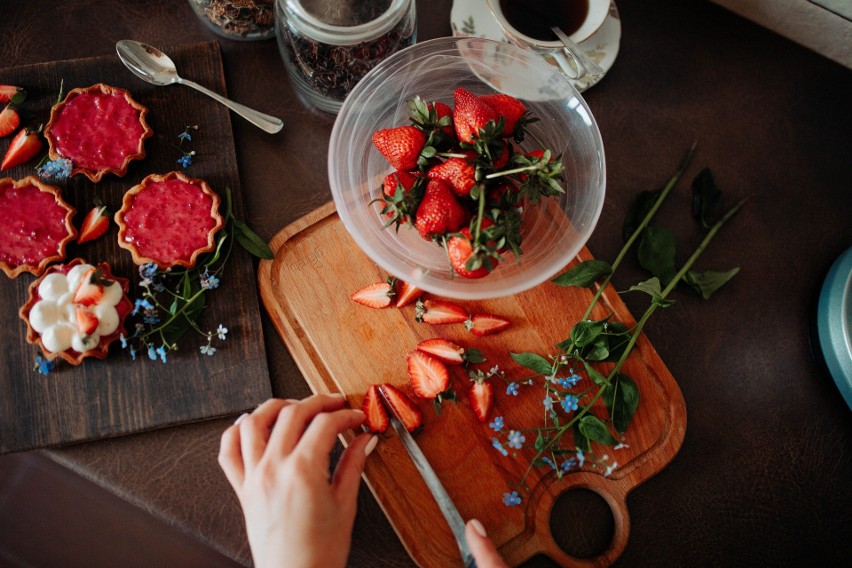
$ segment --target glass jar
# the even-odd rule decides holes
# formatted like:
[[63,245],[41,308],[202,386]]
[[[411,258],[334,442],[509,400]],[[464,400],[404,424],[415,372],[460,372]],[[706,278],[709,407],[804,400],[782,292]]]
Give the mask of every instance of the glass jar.
[[276,0],[275,21],[277,40],[283,61],[293,84],[307,102],[324,111],[336,114],[350,91],[366,73],[391,54],[416,42],[416,9],[414,0]]
[[274,0],[189,0],[190,5],[201,20],[214,32],[227,39],[247,41],[270,39],[275,35],[274,18]]

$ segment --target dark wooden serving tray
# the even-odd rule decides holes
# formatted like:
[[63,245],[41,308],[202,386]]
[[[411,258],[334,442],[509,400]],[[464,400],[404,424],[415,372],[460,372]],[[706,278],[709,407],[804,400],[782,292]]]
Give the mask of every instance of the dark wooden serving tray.
[[[200,321],[202,330],[214,330],[220,323],[229,328],[228,340],[215,344],[219,351],[212,357],[200,353],[201,336],[187,334],[165,364],[142,355],[135,362],[116,342],[105,361],[89,359],[76,368],[62,363],[47,377],[33,371],[33,362],[40,349],[25,342],[26,328],[18,313],[34,277],[26,273],[13,281],[0,274],[0,453],[18,451],[109,437],[235,413],[250,408],[271,395],[252,259],[237,246],[224,271],[221,286],[208,294],[208,306]],[[24,86],[30,92],[25,107],[37,120],[46,121],[63,79],[65,91],[101,82],[128,89],[137,101],[149,108],[148,120],[155,133],[146,143],[147,158],[132,163],[125,177],[106,176],[98,185],[81,176],[74,176],[63,190],[63,197],[79,211],[74,221],[78,227],[97,195],[113,212],[120,207],[123,194],[148,174],[180,170],[192,177],[204,178],[222,197],[226,186],[232,189],[235,216],[245,219],[229,110],[201,94],[181,86],[153,87],[135,78],[114,56],[53,62],[0,70],[0,83]],[[220,50],[215,41],[167,48],[182,74],[218,92],[226,93]],[[68,247],[68,260],[80,256],[92,263],[108,261],[116,274],[131,278],[131,299],[136,297],[137,268],[132,262],[130,253],[117,247],[117,227],[113,222],[108,233],[98,241]],[[178,164],[177,136],[188,125],[199,125],[190,146],[197,152],[193,164],[185,171]],[[17,179],[34,174],[35,161],[0,174]],[[0,155],[5,152],[11,137],[0,140]]]

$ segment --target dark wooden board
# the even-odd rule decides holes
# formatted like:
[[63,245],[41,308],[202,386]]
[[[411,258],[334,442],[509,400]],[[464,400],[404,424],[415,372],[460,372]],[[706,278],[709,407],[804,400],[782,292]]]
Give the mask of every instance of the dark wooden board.
[[[25,341],[25,325],[16,314],[34,277],[26,273],[13,281],[0,274],[0,453],[18,451],[109,437],[234,413],[253,407],[271,395],[252,258],[236,246],[224,271],[221,286],[208,294],[208,306],[199,322],[203,330],[214,330],[220,323],[229,328],[228,340],[215,343],[219,351],[212,357],[198,352],[204,340],[192,333],[186,336],[164,364],[141,355],[135,362],[116,342],[105,361],[89,359],[76,368],[62,363],[47,377],[33,371],[33,361],[39,350]],[[155,133],[146,143],[147,158],[131,164],[126,177],[107,176],[97,185],[82,176],[74,176],[63,190],[64,198],[79,210],[75,220],[77,227],[97,196],[114,211],[120,207],[123,194],[148,174],[180,170],[193,177],[204,178],[223,197],[226,185],[233,191],[235,216],[245,219],[229,110],[205,96],[183,86],[154,87],[135,78],[114,56],[64,61],[0,70],[0,83],[22,85],[30,92],[25,108],[46,121],[63,79],[66,91],[100,82],[128,89],[137,101],[149,108],[148,120]],[[182,75],[225,95],[226,91],[220,49],[215,41],[174,47],[163,46],[176,63]],[[136,287],[139,277],[130,253],[118,247],[114,222],[106,236],[93,242],[68,247],[68,260],[80,256],[91,262],[108,261],[116,274],[131,278],[131,299],[138,297]],[[193,134],[194,163],[185,171],[176,163],[182,153],[174,146],[186,125],[200,125]],[[33,174],[35,162],[0,173],[0,177],[19,178]],[[11,137],[0,140],[0,153],[4,153]]]

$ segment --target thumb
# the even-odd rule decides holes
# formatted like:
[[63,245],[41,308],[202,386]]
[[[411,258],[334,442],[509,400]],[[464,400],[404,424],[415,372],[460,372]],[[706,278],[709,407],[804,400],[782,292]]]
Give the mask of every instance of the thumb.
[[487,537],[486,532],[482,524],[477,519],[472,519],[467,522],[465,530],[465,536],[472,554],[476,562],[477,568],[508,568],[508,566],[498,552],[492,541]]
[[361,434],[344,451],[335,469],[332,481],[336,495],[342,504],[350,505],[355,510],[361,475],[365,465],[367,455],[374,449],[378,439],[375,435]]

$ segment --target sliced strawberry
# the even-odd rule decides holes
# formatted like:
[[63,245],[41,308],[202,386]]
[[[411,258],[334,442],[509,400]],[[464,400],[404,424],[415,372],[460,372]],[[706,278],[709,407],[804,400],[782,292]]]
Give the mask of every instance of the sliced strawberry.
[[24,90],[20,87],[11,85],[6,85],[0,84],[0,102],[5,102],[11,100],[15,95]]
[[513,136],[519,123],[523,124],[522,119],[526,111],[526,107],[517,99],[509,95],[499,93],[480,96],[480,99],[494,109],[504,120],[504,126],[502,134],[505,137]]
[[409,432],[413,432],[422,426],[423,420],[422,414],[414,402],[401,391],[389,383],[385,383],[379,387],[388,404],[403,425]]
[[425,239],[429,240],[440,237],[449,232],[457,231],[466,221],[469,214],[461,205],[447,184],[440,180],[432,179],[427,184],[424,195],[416,212],[415,227],[420,235]]
[[510,320],[499,316],[488,314],[474,314],[465,324],[466,328],[474,334],[479,337],[500,332],[511,325]]
[[480,422],[486,422],[493,403],[493,389],[492,384],[484,380],[474,380],[471,386],[469,395],[471,404],[477,417]]
[[409,283],[399,279],[400,287],[397,293],[396,307],[401,308],[413,302],[422,295],[423,291]]
[[426,144],[426,135],[416,127],[405,125],[376,131],[372,136],[372,140],[375,146],[394,169],[404,171],[417,169],[421,152]]
[[74,296],[73,302],[87,307],[98,303],[102,300],[104,292],[104,286],[97,282],[97,269],[93,268],[86,272],[81,281],[81,283]]
[[381,399],[377,385],[371,385],[362,402],[361,410],[365,413],[366,417],[364,424],[371,432],[375,432],[384,433],[389,425],[389,418]]
[[90,310],[83,306],[76,306],[76,316],[78,329],[83,336],[88,336],[92,335],[99,325],[99,320]]
[[366,306],[372,308],[380,309],[389,306],[391,302],[391,298],[394,294],[391,284],[387,282],[378,282],[365,287],[357,291],[350,295],[350,299],[355,302]]
[[438,179],[445,182],[456,195],[461,197],[465,197],[470,195],[472,189],[476,183],[476,169],[474,165],[463,158],[452,157],[445,161],[430,168],[427,173],[427,177],[431,179]]
[[491,106],[484,102],[476,95],[459,87],[454,93],[454,102],[453,121],[457,136],[460,142],[472,143],[475,138],[481,138],[484,130],[489,122],[497,123],[499,116]]
[[94,240],[102,236],[106,231],[109,226],[109,216],[106,214],[107,206],[99,205],[90,210],[85,217],[82,223],[77,240],[78,244],[80,244]]
[[418,301],[416,305],[415,314],[415,319],[419,322],[423,322],[435,325],[455,323],[463,323],[468,320],[469,315],[465,309],[458,305],[450,302],[438,300],[430,300]]
[[417,349],[439,360],[448,365],[459,365],[469,363],[480,363],[486,361],[478,349],[466,349],[444,338],[434,338],[422,341],[417,345]]
[[4,137],[10,134],[16,130],[20,124],[20,117],[18,113],[11,105],[7,105],[0,113],[0,137]]
[[409,352],[407,358],[407,363],[410,382],[415,393],[423,399],[433,399],[448,389],[449,383],[449,373],[444,363],[420,350],[415,349]]
[[27,162],[34,158],[40,151],[42,147],[42,142],[37,131],[31,131],[28,129],[23,129],[13,138],[0,165],[0,170],[4,170]]

